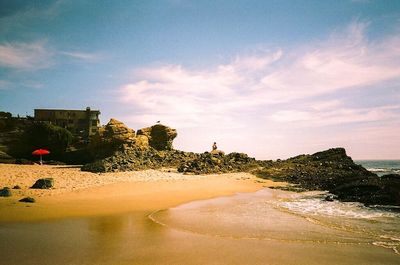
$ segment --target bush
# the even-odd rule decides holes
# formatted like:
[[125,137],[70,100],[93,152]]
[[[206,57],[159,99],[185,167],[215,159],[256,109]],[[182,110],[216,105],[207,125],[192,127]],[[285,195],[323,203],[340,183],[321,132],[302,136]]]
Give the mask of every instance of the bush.
[[49,124],[43,123],[33,123],[25,129],[21,136],[21,140],[12,149],[12,151],[16,157],[31,157],[32,150],[41,149],[48,149],[51,153],[49,158],[57,158],[64,154],[68,146],[73,140],[73,135],[67,130],[61,127]]

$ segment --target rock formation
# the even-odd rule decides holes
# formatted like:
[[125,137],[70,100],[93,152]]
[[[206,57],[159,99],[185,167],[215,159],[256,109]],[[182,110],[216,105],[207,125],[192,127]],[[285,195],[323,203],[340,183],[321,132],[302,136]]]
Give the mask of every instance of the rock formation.
[[377,175],[354,163],[352,159],[348,156],[343,148],[335,148],[309,155],[302,155],[282,161],[276,162],[257,171],[256,174],[261,177],[276,180],[285,181],[295,184],[304,189],[309,190],[326,190],[335,195],[342,201],[356,201],[371,205],[371,204],[400,205],[400,176],[395,174],[378,177]]
[[98,145],[102,143],[111,143],[116,144],[130,143],[135,141],[135,131],[129,128],[122,122],[115,119],[111,119],[106,125],[99,129],[99,132],[91,139],[92,145]]
[[[333,200],[337,198],[344,201],[358,201],[367,204],[373,204],[400,205],[400,175],[389,175],[380,177],[357,164],[348,156],[343,148],[335,148],[309,155],[300,155],[286,160],[270,161],[259,161],[241,153],[233,153],[226,155],[221,151],[215,150],[199,154],[174,150],[172,143],[177,134],[176,130],[160,124],[138,130],[136,136],[133,130],[129,129],[121,122],[112,119],[105,127],[103,132],[99,135],[101,142],[118,143],[112,146],[111,152],[93,162],[83,166],[81,170],[95,172],[107,172],[150,169],[155,169],[163,167],[174,167],[180,172],[188,174],[203,174],[233,172],[251,172],[260,177],[291,183],[301,190],[326,190],[335,196],[329,196],[326,200]],[[94,151],[99,152],[104,149],[97,147]]]
[[161,150],[170,150],[174,149],[172,144],[174,139],[176,138],[177,134],[176,130],[164,125],[160,124],[156,124],[156,125],[138,130],[137,132],[137,136],[139,137],[143,136],[147,137],[149,145],[153,148],[160,151]]
[[127,145],[135,148],[136,149],[145,150],[152,148],[159,151],[166,150],[172,150],[173,148],[172,142],[177,135],[176,130],[160,124],[138,130],[136,136],[134,130],[129,128],[123,123],[115,119],[111,119],[108,124],[101,128],[97,134],[92,139],[90,146],[91,149],[98,149],[102,146],[103,149],[108,149],[114,151],[118,150],[123,145]]
[[113,141],[117,141],[126,143],[127,142],[133,142],[135,138],[135,132],[134,130],[129,128],[122,122],[115,119],[110,119],[110,120],[104,128],[104,137],[106,140]]

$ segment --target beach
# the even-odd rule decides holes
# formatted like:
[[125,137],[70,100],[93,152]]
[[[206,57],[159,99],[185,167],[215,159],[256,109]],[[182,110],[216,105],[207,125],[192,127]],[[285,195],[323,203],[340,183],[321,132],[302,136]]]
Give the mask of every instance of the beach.
[[[72,166],[56,166],[22,165],[0,164],[0,187],[13,187],[18,184],[22,189],[12,189],[13,197],[0,198],[0,209],[6,210],[6,214],[1,214],[0,222],[47,220],[61,218],[106,215],[138,211],[150,211],[162,209],[178,205],[185,202],[232,194],[239,192],[249,192],[258,190],[265,186],[275,186],[281,184],[259,179],[247,173],[203,175],[186,175],[177,173],[172,169],[123,172],[98,174],[80,171],[80,167]],[[38,178],[54,178],[54,189],[29,189]],[[38,203],[29,204],[17,202],[18,200],[27,196],[34,197]]]
[[[281,183],[258,179],[249,173],[237,173],[206,175],[184,175],[169,169],[96,174],[81,171],[78,167],[65,166],[11,165],[0,165],[0,186],[21,186],[21,190],[13,190],[13,197],[0,198],[0,250],[2,254],[0,264],[137,264],[398,264],[400,257],[397,252],[398,226],[393,221],[397,222],[397,216],[381,215],[358,206],[338,203],[327,204],[321,200],[318,193],[296,193],[267,188],[285,185]],[[40,177],[54,177],[55,187],[49,190],[34,190],[28,188]],[[31,204],[21,203],[17,200],[25,196],[33,196],[38,202]],[[381,228],[381,223],[389,226]],[[380,234],[382,228],[386,234]],[[342,211],[348,215],[341,216]]]

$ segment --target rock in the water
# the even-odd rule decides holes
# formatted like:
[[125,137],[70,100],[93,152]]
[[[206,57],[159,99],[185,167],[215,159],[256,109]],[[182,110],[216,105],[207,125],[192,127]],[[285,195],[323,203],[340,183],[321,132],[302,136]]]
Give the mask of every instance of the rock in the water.
[[12,193],[10,189],[11,188],[5,187],[2,189],[0,189],[0,197],[8,197],[12,196]]
[[374,204],[389,205],[400,205],[400,174],[390,174],[379,177],[373,177],[356,180],[338,187],[333,192],[338,195],[339,199],[343,201],[357,201],[365,203],[370,205]]
[[35,183],[31,188],[34,189],[49,189],[53,187],[54,187],[54,179],[52,178],[41,178],[43,179],[38,179]]
[[36,202],[35,201],[35,199],[31,197],[27,197],[20,199],[19,202],[32,203]]
[[148,139],[149,145],[153,148],[160,151],[161,150],[170,150],[174,149],[172,144],[174,139],[176,138],[177,134],[176,130],[164,125],[160,124],[156,124],[156,125],[138,130],[137,132],[137,136],[146,136]]

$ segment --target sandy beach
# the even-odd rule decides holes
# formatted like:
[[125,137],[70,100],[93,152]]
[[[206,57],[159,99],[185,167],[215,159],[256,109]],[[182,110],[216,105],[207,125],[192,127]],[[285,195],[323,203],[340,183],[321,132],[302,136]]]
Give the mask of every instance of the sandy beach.
[[[45,220],[58,218],[106,215],[139,211],[152,211],[171,207],[183,203],[195,200],[204,199],[238,193],[255,191],[267,186],[274,186],[282,184],[259,179],[250,174],[242,173],[211,175],[186,175],[177,173],[172,169],[139,171],[98,174],[80,171],[79,167],[71,166],[56,166],[22,165],[0,164],[0,187],[13,187],[17,184],[22,188],[18,190],[12,189],[13,197],[0,198],[0,208],[3,212],[0,216],[0,222],[31,221]],[[54,188],[46,190],[36,189],[29,189],[38,178],[54,178]],[[18,202],[18,200],[27,196],[34,197],[37,202],[32,204]]]

